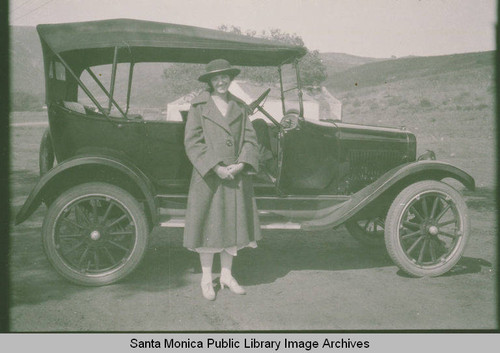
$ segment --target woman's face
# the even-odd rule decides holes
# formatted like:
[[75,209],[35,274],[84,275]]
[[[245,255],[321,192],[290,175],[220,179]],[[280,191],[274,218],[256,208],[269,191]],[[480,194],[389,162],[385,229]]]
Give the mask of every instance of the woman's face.
[[227,93],[231,80],[229,75],[225,74],[220,74],[212,77],[210,80],[212,86],[214,91],[214,93],[222,95]]

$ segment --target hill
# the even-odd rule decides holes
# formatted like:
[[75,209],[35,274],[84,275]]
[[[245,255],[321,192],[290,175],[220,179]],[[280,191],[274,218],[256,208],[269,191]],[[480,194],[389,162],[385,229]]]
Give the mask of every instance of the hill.
[[494,59],[494,52],[483,52],[481,53],[471,53],[429,57],[412,57],[368,62],[364,64],[356,65],[334,75],[329,76],[324,85],[335,90],[347,90],[356,86],[360,88],[392,83],[394,82],[441,75],[448,73],[453,73],[457,74],[461,71],[466,70],[472,70],[484,68],[490,69]]
[[405,115],[401,113],[421,113],[425,111],[461,111],[484,110],[493,109],[494,79],[494,52],[485,52],[449,55],[445,56],[404,58],[369,63],[351,68],[333,75],[324,82],[325,87],[343,101],[344,115],[357,120],[361,119],[366,114],[373,115],[373,111],[383,111],[385,115],[390,114]]
[[328,77],[332,77],[334,73],[341,72],[357,66],[363,65],[369,63],[381,61],[389,59],[380,59],[374,58],[362,57],[341,53],[320,53],[320,57],[323,63],[327,68],[327,73]]

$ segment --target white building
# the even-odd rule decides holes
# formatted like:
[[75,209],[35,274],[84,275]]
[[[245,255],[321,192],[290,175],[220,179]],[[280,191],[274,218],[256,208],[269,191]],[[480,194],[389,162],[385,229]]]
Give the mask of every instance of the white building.
[[[308,120],[318,120],[324,118],[337,119],[341,119],[341,102],[331,96],[325,88],[322,88],[321,99],[327,101],[326,108],[329,112],[324,112],[325,109],[320,109],[320,101],[314,98],[305,92],[303,94],[304,117]],[[257,98],[269,87],[262,84],[262,86],[238,80],[232,80],[229,90],[232,94],[249,104]],[[181,111],[188,111],[190,107],[190,102],[197,94],[197,92],[193,92],[167,104],[166,121],[182,121]],[[279,88],[271,87],[271,92],[265,100],[263,107],[269,114],[279,121],[283,115],[283,111],[282,102],[280,98],[280,92]],[[298,97],[296,91],[292,91],[287,93],[285,101],[286,103],[286,110],[293,109],[299,109]],[[251,120],[259,118],[268,119],[259,111],[258,111],[250,117]],[[327,116],[321,116],[326,114]]]

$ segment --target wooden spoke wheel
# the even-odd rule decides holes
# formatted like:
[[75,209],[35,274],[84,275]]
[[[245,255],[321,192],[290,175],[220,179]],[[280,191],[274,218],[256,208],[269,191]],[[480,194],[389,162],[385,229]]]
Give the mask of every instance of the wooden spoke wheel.
[[389,210],[385,225],[385,240],[388,253],[396,264],[404,271],[411,275],[419,277],[428,276],[438,276],[450,270],[459,260],[463,253],[469,234],[469,223],[467,207],[463,198],[460,193],[445,183],[434,181],[422,181],[411,185],[404,189],[394,200]]
[[58,197],[50,207],[43,224],[42,233],[44,249],[51,263],[60,274],[69,280],[78,284],[95,286],[108,284],[118,281],[127,275],[138,265],[144,254],[147,244],[148,230],[146,217],[139,204],[129,193],[118,187],[104,183],[86,183],[69,189]]

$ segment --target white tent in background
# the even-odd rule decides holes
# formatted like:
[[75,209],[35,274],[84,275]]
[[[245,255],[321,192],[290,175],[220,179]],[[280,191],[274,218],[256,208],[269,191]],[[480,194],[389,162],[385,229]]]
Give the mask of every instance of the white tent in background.
[[[261,86],[238,80],[232,80],[229,90],[232,94],[249,104],[257,98],[269,87],[266,85]],[[172,102],[167,105],[167,121],[182,121],[181,111],[188,111],[190,107],[190,102],[199,92],[192,92]],[[283,109],[279,89],[272,87],[270,93],[264,102],[264,108],[272,116],[280,120],[283,115]],[[320,102],[304,92],[303,97],[304,117],[309,120],[318,120],[321,118],[320,113]],[[337,100],[324,89],[326,93],[322,91],[322,99],[325,99],[328,103],[330,113],[329,117],[333,119],[341,119],[341,102]],[[297,97],[290,94],[294,99],[289,99],[289,96],[286,97],[286,109],[299,108]],[[260,118],[267,120],[261,112],[258,111],[249,118],[252,120]]]
[[167,114],[166,121],[177,121],[182,122],[182,117],[180,111],[188,111],[190,107],[191,103],[190,103],[193,98],[197,95],[197,92],[193,92],[181,97],[174,101],[167,104]]
[[321,87],[321,91],[322,95],[328,104],[331,118],[341,120],[342,118],[342,105],[341,101],[332,96],[328,90],[324,87]]
[[[231,93],[241,99],[246,103],[249,104],[259,97],[268,87],[254,85],[244,81],[234,80],[231,84],[229,89]],[[268,113],[279,120],[283,115],[283,110],[279,90],[273,88],[271,92],[265,100],[263,106]],[[319,120],[319,103],[315,100],[304,93],[303,101],[304,111],[304,116],[305,116],[312,120]],[[286,100],[287,104],[286,109],[299,108],[298,100],[292,100],[287,98]],[[252,120],[262,118],[260,119],[268,120],[259,110],[249,118]]]

